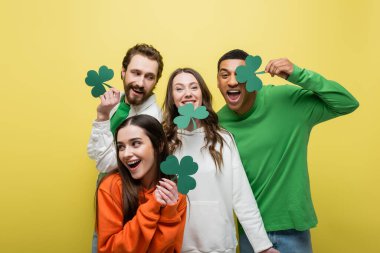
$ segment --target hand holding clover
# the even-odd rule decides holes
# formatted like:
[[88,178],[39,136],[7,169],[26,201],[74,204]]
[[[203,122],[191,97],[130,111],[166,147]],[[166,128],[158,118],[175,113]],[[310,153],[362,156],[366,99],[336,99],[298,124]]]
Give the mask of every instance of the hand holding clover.
[[[120,98],[120,91],[119,91],[106,83],[105,82],[110,80],[114,77],[114,73],[112,69],[110,69],[106,66],[101,66],[98,72],[91,70],[87,72],[87,76],[85,79],[86,84],[92,88],[91,93],[93,97],[100,97],[101,102],[97,108],[97,121],[105,121],[109,119],[109,115],[114,106],[118,105]],[[105,86],[111,89],[106,92]]]
[[265,72],[270,73],[272,77],[275,75],[276,75],[284,79],[288,79],[288,77],[292,74],[294,69],[293,64],[291,61],[285,58],[281,58],[279,59],[275,59],[270,61],[267,65],[265,69]]
[[163,207],[167,205],[173,205],[177,203],[179,197],[176,183],[168,179],[164,178],[162,178],[159,182],[154,193],[156,199]]
[[238,82],[242,84],[246,83],[246,89],[248,92],[259,91],[262,87],[262,81],[256,76],[260,74],[269,73],[272,77],[276,75],[284,79],[286,79],[292,74],[293,70],[293,63],[289,61],[289,60],[285,58],[275,59],[270,61],[267,65],[264,71],[256,72],[261,65],[262,64],[262,60],[260,56],[254,56],[248,55],[245,61],[246,65],[238,66],[236,69],[236,74],[237,74],[236,78]]

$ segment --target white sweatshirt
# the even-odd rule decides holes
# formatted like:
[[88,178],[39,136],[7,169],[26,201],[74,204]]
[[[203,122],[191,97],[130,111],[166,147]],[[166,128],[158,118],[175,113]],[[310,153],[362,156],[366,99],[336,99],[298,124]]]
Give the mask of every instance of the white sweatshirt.
[[[226,132],[220,133],[225,140],[222,153],[223,161],[221,171],[217,170],[216,166],[207,148],[203,148],[205,133],[202,127],[191,132],[184,130],[179,130],[178,135],[182,142],[182,147],[174,153],[180,161],[183,156],[190,155],[199,166],[197,173],[193,176],[196,181],[196,188],[188,193],[187,222],[186,222],[182,252],[235,252],[237,243],[233,212],[235,212],[251,244],[256,252],[260,252],[273,246],[266,233],[262,219],[239,156],[236,145],[231,135]],[[219,150],[219,145],[217,145],[215,150]]]
[[[88,156],[92,159],[96,161],[96,168],[101,172],[109,172],[117,167],[116,153],[116,149],[113,141],[113,137],[112,133],[110,129],[110,120],[104,121],[94,121],[92,125],[92,129],[90,139],[87,148]],[[154,117],[161,122],[162,120],[162,115],[161,111],[156,102],[156,98],[154,94],[153,94],[143,103],[137,106],[131,105],[129,113],[128,118],[135,115],[144,114],[149,115]],[[110,118],[116,111],[119,105],[117,104],[110,113]]]

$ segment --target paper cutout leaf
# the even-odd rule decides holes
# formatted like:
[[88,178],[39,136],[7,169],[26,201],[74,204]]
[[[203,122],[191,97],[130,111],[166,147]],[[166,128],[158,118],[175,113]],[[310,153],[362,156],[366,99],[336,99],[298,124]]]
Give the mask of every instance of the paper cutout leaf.
[[109,85],[104,82],[111,80],[112,79],[114,75],[114,71],[106,66],[102,66],[99,68],[99,72],[98,74],[95,70],[91,70],[87,72],[87,76],[85,79],[86,84],[89,86],[93,87],[91,91],[92,96],[94,97],[98,97],[102,95],[106,92],[104,85],[110,88],[112,88],[113,87]]
[[194,119],[204,119],[208,117],[209,113],[206,108],[205,106],[200,106],[194,110],[194,105],[191,103],[187,104],[185,104],[185,105],[178,108],[178,113],[179,111],[180,116],[175,117],[173,121],[178,127],[178,128],[183,129],[187,128],[190,122],[190,119],[193,123],[194,129],[198,128],[197,127],[195,122]]
[[187,194],[191,190],[193,190],[196,186],[196,181],[191,175],[195,174],[198,170],[198,163],[194,162],[192,156],[184,156],[179,163],[176,156],[170,154],[160,165],[160,170],[164,173],[168,175],[176,175],[178,179],[177,182],[178,191],[183,194]]
[[262,64],[262,60],[260,56],[254,56],[248,55],[245,61],[246,65],[244,66],[238,66],[236,69],[236,80],[240,83],[246,83],[246,90],[249,92],[257,91],[261,89],[262,87],[262,81],[255,75],[266,73],[262,71],[254,73]]
[[183,129],[187,128],[190,122],[191,118],[192,117],[184,116],[178,116],[172,121],[179,127],[177,128]]
[[165,161],[161,162],[160,166],[160,170],[164,173],[168,175],[177,175],[179,170],[180,170],[180,164],[178,163],[178,159],[173,155],[169,155],[166,159]]

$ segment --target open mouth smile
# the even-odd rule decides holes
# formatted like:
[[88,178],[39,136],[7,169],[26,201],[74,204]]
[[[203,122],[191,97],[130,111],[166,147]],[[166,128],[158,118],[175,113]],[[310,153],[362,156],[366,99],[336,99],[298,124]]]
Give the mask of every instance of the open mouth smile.
[[140,160],[135,160],[127,162],[127,166],[130,171],[135,171],[140,163],[142,161]]
[[132,87],[131,90],[133,90],[135,93],[143,95],[144,93],[145,92],[141,89],[137,89]]
[[187,100],[185,101],[180,102],[183,104],[183,105],[192,103],[193,104],[197,103],[196,102],[196,100]]
[[239,99],[241,94],[241,91],[237,90],[230,90],[228,91],[227,92],[227,96],[230,101],[230,102],[234,103],[238,102]]

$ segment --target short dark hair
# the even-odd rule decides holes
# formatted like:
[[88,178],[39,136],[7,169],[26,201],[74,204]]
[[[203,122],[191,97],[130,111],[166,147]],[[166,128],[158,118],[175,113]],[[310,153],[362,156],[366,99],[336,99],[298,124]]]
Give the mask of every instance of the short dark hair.
[[133,56],[139,54],[148,58],[148,59],[156,61],[158,64],[157,80],[157,83],[160,78],[162,74],[164,64],[163,63],[163,59],[159,51],[152,46],[151,45],[143,44],[136,44],[136,45],[128,50],[123,60],[122,65],[125,70],[126,70]]
[[249,54],[246,52],[240,49],[235,49],[226,53],[220,58],[218,62],[217,69],[219,72],[220,64],[221,62],[228,59],[236,59],[245,60]]

